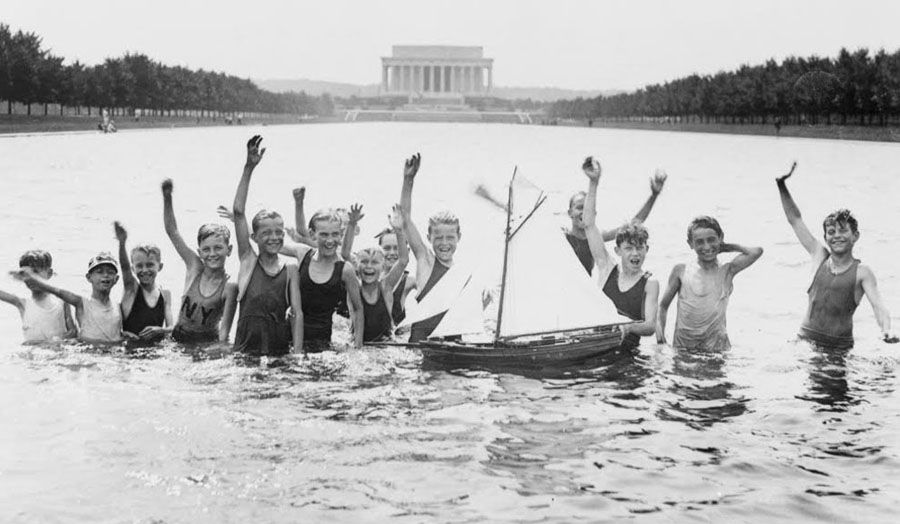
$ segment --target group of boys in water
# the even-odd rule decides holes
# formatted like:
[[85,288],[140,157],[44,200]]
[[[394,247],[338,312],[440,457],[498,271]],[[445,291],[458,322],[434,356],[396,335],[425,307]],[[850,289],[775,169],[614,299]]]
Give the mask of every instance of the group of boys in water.
[[[205,224],[198,230],[196,250],[179,233],[174,211],[172,180],[162,182],[165,231],[186,267],[184,289],[177,321],[173,319],[171,293],[157,285],[156,278],[163,265],[159,247],[142,243],[127,251],[127,231],[118,221],[113,225],[119,246],[118,259],[105,251],[89,260],[86,277],[92,289],[88,295],[74,293],[51,285],[52,259],[48,252],[36,250],[24,253],[14,274],[32,293],[22,297],[0,290],[0,300],[16,306],[20,313],[26,343],[38,343],[73,337],[90,344],[153,344],[168,336],[184,344],[227,342],[237,312],[234,351],[255,356],[280,356],[292,352],[318,352],[332,347],[333,316],[336,312],[350,317],[352,346],[397,340],[397,327],[404,322],[406,297],[415,289],[415,300],[421,302],[451,269],[461,235],[459,219],[449,211],[431,215],[424,239],[411,218],[412,190],[421,159],[417,153],[405,162],[400,202],[389,217],[390,227],[378,234],[378,245],[351,252],[363,213],[356,204],[347,211],[320,209],[305,223],[303,188],[294,190],[296,228],[286,229],[282,215],[268,209],[257,212],[248,223],[245,209],[252,175],[265,154],[261,136],[253,136],[247,144],[247,156],[232,208],[219,212],[233,221],[240,265],[236,282],[226,274],[225,264],[233,249],[230,229],[223,224]],[[674,266],[661,297],[659,282],[642,268],[649,249],[649,233],[643,224],[667,179],[662,171],[651,178],[651,195],[631,223],[603,232],[596,221],[597,193],[602,170],[599,161],[589,156],[581,166],[588,180],[587,191],[575,194],[569,201],[570,227],[565,234],[575,254],[620,312],[634,322],[621,325],[624,346],[637,346],[641,337],[655,335],[658,343],[666,343],[668,307],[678,297],[673,344],[674,348],[727,349],[726,311],[734,277],[760,259],[764,249],[727,242],[717,219],[708,216],[696,217],[687,227],[687,241],[697,259]],[[853,313],[865,294],[871,304],[884,341],[897,343],[872,270],[853,257],[853,248],[859,237],[857,221],[848,210],[838,210],[823,220],[824,245],[809,231],[786,185],[797,164],[776,180],[785,214],[798,239],[810,255],[815,270],[809,290],[809,304],[798,335],[820,346],[840,348],[853,347]],[[434,331],[446,311],[410,321],[409,342],[423,341]],[[115,304],[109,296],[121,273],[124,286],[121,304]],[[410,250],[417,261],[414,279],[406,273]],[[737,253],[728,262],[719,262],[720,253]],[[614,239],[616,260],[605,245]]]

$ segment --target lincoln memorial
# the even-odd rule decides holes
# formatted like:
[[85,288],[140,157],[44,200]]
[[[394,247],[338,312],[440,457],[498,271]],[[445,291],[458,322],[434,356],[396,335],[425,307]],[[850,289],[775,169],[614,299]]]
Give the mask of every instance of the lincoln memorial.
[[492,69],[493,59],[483,57],[483,47],[469,46],[392,46],[392,57],[382,57],[382,72],[381,95],[405,95],[413,97],[445,98],[460,98],[465,95],[484,95],[490,92],[492,85]]

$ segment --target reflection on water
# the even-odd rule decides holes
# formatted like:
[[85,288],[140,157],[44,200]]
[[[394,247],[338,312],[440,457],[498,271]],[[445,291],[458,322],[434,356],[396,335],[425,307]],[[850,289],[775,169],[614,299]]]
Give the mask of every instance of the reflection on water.
[[851,394],[848,382],[847,358],[853,349],[843,349],[823,347],[816,344],[810,344],[811,354],[807,364],[809,368],[809,392],[799,398],[820,404],[822,411],[844,412],[851,407],[860,403],[863,399]]
[[671,372],[668,378],[670,382],[668,389],[672,396],[670,400],[665,401],[658,414],[665,420],[681,421],[698,430],[746,413],[748,399],[734,396],[735,385],[727,378],[725,370],[729,351],[675,348],[673,352]]

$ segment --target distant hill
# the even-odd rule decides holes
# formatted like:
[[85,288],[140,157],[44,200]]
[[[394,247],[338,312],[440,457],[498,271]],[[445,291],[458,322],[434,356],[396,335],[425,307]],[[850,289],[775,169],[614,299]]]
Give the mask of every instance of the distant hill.
[[[272,92],[303,91],[311,95],[319,95],[327,93],[337,97],[348,97],[352,96],[369,97],[378,95],[380,86],[376,84],[363,85],[303,79],[261,79],[253,81],[261,88]],[[575,90],[551,87],[509,87],[495,86],[492,91],[493,96],[506,99],[531,99],[537,101],[552,101],[565,99],[586,98],[595,97],[599,95],[612,95],[624,92],[617,90]]]

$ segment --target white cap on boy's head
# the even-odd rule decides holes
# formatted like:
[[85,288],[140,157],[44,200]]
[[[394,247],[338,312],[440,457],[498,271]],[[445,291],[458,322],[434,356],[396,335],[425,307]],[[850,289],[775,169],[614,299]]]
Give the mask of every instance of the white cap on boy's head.
[[108,252],[104,252],[97,253],[97,255],[90,259],[88,266],[88,274],[95,268],[102,265],[112,265],[118,273],[119,269],[119,265],[116,259]]

